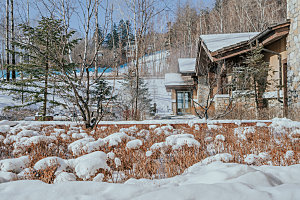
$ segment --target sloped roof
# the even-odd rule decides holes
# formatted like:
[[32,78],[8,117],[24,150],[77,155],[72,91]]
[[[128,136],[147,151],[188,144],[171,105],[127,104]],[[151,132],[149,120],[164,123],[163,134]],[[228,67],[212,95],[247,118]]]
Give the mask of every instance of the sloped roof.
[[182,76],[180,73],[166,73],[165,76],[165,86],[184,86],[193,85],[193,80],[189,77],[185,76],[187,77]]
[[195,73],[196,58],[179,58],[178,60],[179,68],[179,72],[182,73]]
[[259,34],[259,32],[247,32],[245,33],[235,33],[223,34],[219,34],[201,35],[200,37],[205,44],[207,48],[210,52],[212,52],[220,50],[225,47],[228,47],[232,45],[235,45],[242,42],[248,41]]

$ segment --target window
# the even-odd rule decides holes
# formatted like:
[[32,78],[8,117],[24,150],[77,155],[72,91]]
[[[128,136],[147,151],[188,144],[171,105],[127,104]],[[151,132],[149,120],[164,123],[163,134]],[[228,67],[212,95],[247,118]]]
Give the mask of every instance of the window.
[[177,91],[177,114],[179,115],[191,113],[191,92],[189,91]]

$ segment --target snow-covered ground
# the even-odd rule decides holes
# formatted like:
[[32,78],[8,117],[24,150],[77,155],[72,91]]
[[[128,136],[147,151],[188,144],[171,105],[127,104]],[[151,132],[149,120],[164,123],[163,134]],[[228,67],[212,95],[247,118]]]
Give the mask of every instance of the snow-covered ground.
[[[172,112],[172,104],[171,93],[166,91],[165,82],[166,81],[162,78],[148,78],[144,80],[147,85],[150,96],[152,100],[152,106],[155,102],[157,106],[157,113],[165,115],[166,114],[171,114]],[[1,91],[0,92],[0,111],[7,106],[8,106],[20,105],[20,102],[14,101],[11,96],[9,96]],[[114,94],[118,96],[118,92],[122,92],[120,89],[122,84],[122,80],[118,79],[114,80],[107,80],[110,85],[114,87]],[[66,104],[59,96],[55,96],[56,101],[61,101]],[[61,108],[57,108],[55,112],[61,112]],[[30,106],[35,108],[37,110],[37,106]],[[53,99],[52,98],[51,94],[49,99]],[[65,111],[68,112],[68,110]]]
[[[152,76],[159,76],[163,77],[164,73],[167,72],[169,66],[167,60],[170,54],[169,51],[159,51],[157,52],[152,53],[154,54],[146,55],[144,56],[139,59],[140,68],[142,73]],[[135,61],[133,61],[125,65],[127,66],[120,69],[119,68],[119,73],[126,73],[128,70],[128,66],[131,66],[135,64]]]
[[295,165],[287,167],[281,167],[265,166],[257,167],[231,163],[214,162],[208,165],[201,165],[201,163],[196,164],[188,169],[185,174],[171,178],[159,180],[148,180],[144,179],[138,180],[134,179],[130,179],[123,184],[91,182],[81,182],[73,181],[49,185],[40,181],[19,181],[4,183],[0,184],[0,196],[2,200],[54,200],[52,199],[61,200],[90,200],[99,199],[108,200],[117,199],[130,200],[134,199],[153,200],[179,200],[202,199],[216,200],[220,199],[229,200],[238,200],[242,199],[257,200],[298,200],[300,196],[300,165]]
[[[137,122],[122,122],[128,128],[117,127],[121,122],[102,123],[98,131],[88,131],[72,122],[22,122],[0,121],[0,200],[6,200],[73,199],[150,199],[229,199],[260,199],[264,200],[273,199],[298,200],[300,196],[300,165],[299,161],[300,123],[285,119],[274,119],[270,121],[211,121],[191,120],[180,128],[179,124],[184,124],[184,120],[173,121],[169,120]],[[183,171],[172,177],[168,175],[168,168]],[[178,162],[169,166],[168,162],[178,159],[182,155]],[[142,176],[147,178],[134,178],[140,177],[140,173],[147,173]],[[40,180],[53,183],[46,184]],[[147,168],[151,165],[158,168]],[[129,163],[134,160],[132,167]]]

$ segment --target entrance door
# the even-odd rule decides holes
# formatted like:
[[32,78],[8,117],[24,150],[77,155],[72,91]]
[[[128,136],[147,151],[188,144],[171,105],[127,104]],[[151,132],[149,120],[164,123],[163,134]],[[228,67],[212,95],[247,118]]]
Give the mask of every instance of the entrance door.
[[191,113],[191,93],[188,91],[177,91],[177,113],[178,115],[187,114]]

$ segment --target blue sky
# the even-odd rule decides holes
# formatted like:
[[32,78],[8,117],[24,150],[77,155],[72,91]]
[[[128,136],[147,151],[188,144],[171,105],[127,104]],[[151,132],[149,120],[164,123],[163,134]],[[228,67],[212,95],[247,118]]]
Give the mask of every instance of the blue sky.
[[[167,26],[166,25],[167,21],[172,21],[174,18],[174,13],[178,4],[182,5],[188,2],[193,6],[197,8],[198,9],[203,8],[210,7],[214,4],[215,0],[163,0],[158,2],[163,6],[165,4],[161,3],[164,1],[166,5],[167,5],[169,9],[168,14],[168,19],[165,18],[160,16],[157,18],[159,19],[157,23],[158,28]],[[123,0],[108,0],[109,4],[114,4],[114,8],[113,21],[117,23],[118,23],[120,19],[124,18],[126,19],[131,14],[126,11],[125,6],[120,5],[122,1]],[[74,29],[79,32],[83,32],[84,31],[80,29],[81,25],[82,16],[79,14],[73,14],[73,16],[71,22],[71,27]],[[30,1],[30,7],[31,17],[30,17],[32,22],[35,20],[40,18],[40,14],[34,2],[36,1]],[[99,20],[100,24],[104,24],[104,10],[100,10],[99,13]],[[26,10],[26,4],[27,0],[19,0],[16,2],[23,2],[23,14],[27,11],[24,12],[24,7]],[[75,6],[79,7],[78,3],[76,3]],[[75,3],[78,0],[74,0]],[[86,0],[82,0],[83,3]],[[107,0],[103,0],[104,3]]]

